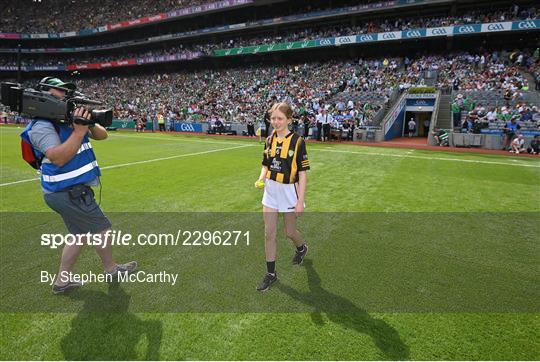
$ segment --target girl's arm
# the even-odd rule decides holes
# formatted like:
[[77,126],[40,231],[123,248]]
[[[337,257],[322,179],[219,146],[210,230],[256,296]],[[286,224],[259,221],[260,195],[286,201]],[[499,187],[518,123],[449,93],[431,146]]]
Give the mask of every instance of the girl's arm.
[[305,171],[300,171],[298,175],[299,175],[298,188],[297,193],[298,191],[298,200],[295,209],[297,215],[301,214],[304,210],[305,194],[307,187],[307,172]]
[[258,179],[259,180],[264,181],[266,179],[266,175],[268,170],[267,166],[262,166],[260,175]]

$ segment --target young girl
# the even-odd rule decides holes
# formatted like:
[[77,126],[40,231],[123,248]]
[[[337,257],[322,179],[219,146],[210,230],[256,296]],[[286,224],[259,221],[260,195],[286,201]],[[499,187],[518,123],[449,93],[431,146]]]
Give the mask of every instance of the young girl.
[[278,213],[283,213],[286,236],[293,241],[296,249],[292,262],[297,265],[301,264],[308,249],[296,227],[296,219],[304,210],[304,199],[307,183],[307,175],[306,171],[310,168],[304,140],[298,135],[289,131],[288,127],[292,120],[292,110],[288,103],[275,103],[269,112],[272,126],[274,131],[266,140],[261,173],[255,184],[258,188],[264,188],[264,194],[262,202],[265,227],[265,249],[267,272],[262,282],[258,285],[257,290],[265,291],[278,279],[275,269],[276,251],[277,247],[276,241]]

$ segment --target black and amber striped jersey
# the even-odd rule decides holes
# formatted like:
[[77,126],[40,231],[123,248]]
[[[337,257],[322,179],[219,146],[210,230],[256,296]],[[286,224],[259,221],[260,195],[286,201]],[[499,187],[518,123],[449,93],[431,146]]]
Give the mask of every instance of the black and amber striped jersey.
[[302,137],[292,132],[288,133],[284,138],[279,138],[275,132],[266,139],[262,165],[267,167],[268,171],[266,177],[280,183],[289,184],[295,183],[299,180],[298,172],[305,171],[310,169],[305,142]]

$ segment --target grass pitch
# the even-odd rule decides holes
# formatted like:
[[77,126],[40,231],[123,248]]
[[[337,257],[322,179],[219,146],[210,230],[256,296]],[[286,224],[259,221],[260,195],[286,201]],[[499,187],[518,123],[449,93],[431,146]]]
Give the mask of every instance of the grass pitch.
[[[183,284],[173,293],[147,285],[129,285],[117,290],[98,284],[88,285],[69,298],[51,296],[49,287],[34,280],[42,268],[55,272],[60,252],[27,242],[26,236],[44,231],[34,212],[48,212],[35,173],[20,158],[18,135],[22,129],[1,127],[0,186],[2,225],[0,249],[2,292],[0,359],[313,359],[455,359],[540,360],[538,303],[540,279],[538,268],[539,254],[538,219],[540,208],[540,160],[499,156],[307,143],[310,160],[306,215],[298,223],[311,248],[307,264],[299,268],[288,266],[292,248],[279,233],[278,266],[281,281],[266,294],[258,295],[254,288],[264,272],[260,209],[261,192],[252,186],[259,173],[263,146],[254,140],[151,134],[112,133],[108,141],[92,142],[103,173],[102,208],[111,215],[113,224],[120,225],[126,212],[145,212],[156,220],[165,212],[197,215],[203,212],[223,212],[224,219],[247,215],[255,236],[251,247],[232,257],[218,248],[205,252],[188,252],[141,246],[114,249],[118,260],[136,259],[145,267],[192,265],[190,273],[182,269]],[[92,250],[84,250],[76,269],[99,271],[98,258]],[[414,311],[418,295],[437,302]],[[353,223],[358,214],[368,220],[363,226]],[[24,285],[31,278],[32,294]],[[220,311],[220,300],[230,307]],[[25,307],[13,312],[15,303]]]

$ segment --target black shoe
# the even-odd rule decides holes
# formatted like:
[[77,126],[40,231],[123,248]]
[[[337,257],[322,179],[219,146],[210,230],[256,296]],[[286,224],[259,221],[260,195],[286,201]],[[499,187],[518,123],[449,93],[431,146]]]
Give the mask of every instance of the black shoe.
[[292,264],[294,265],[298,265],[302,264],[304,258],[307,253],[308,249],[308,247],[305,243],[303,246],[303,250],[299,251],[297,250],[296,249],[295,254],[292,260]]
[[272,274],[268,273],[267,273],[261,283],[257,286],[257,290],[260,291],[267,291],[270,287],[270,285],[277,281],[277,273]]
[[55,295],[59,294],[63,294],[68,292],[74,289],[76,289],[82,286],[82,284],[78,282],[69,282],[66,284],[61,286],[55,285],[53,285],[52,291]]

